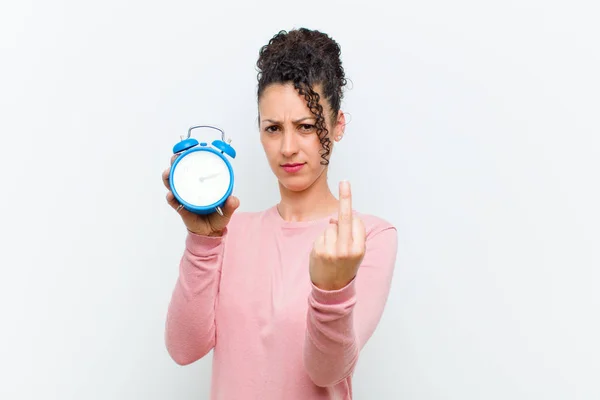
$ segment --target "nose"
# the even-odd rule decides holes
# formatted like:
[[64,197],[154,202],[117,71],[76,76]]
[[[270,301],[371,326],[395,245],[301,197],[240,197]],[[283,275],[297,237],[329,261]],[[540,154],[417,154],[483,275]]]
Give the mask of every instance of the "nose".
[[296,141],[297,139],[292,129],[286,129],[283,135],[281,145],[281,154],[287,158],[289,158],[296,154],[298,150],[297,142]]

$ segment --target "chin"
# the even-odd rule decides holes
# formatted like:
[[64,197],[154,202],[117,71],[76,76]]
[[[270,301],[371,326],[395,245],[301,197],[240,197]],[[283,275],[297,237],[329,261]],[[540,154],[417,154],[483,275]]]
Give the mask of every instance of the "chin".
[[301,192],[307,189],[311,186],[313,182],[307,181],[309,180],[305,178],[303,179],[299,177],[294,178],[287,177],[283,178],[278,179],[281,186],[285,187],[288,190],[295,192]]

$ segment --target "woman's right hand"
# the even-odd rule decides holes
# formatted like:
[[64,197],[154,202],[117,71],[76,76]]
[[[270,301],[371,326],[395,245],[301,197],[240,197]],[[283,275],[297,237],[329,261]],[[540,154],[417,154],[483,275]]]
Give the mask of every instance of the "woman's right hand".
[[[235,210],[239,207],[240,203],[239,199],[233,195],[229,197],[222,208],[223,216],[216,212],[206,215],[200,215],[190,212],[184,208],[180,207],[180,204],[172,193],[169,181],[170,169],[169,167],[162,172],[162,179],[164,184],[168,191],[166,198],[169,205],[179,213],[188,231],[198,235],[209,236],[222,236],[225,228],[229,222]],[[178,155],[171,156],[171,165],[172,165]]]

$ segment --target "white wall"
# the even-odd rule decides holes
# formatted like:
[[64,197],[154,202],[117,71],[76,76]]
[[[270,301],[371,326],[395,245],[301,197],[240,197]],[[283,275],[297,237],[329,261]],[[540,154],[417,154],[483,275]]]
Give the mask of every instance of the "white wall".
[[255,62],[259,47],[279,30],[302,26],[325,30],[341,43],[350,86],[344,106],[353,118],[331,164],[331,183],[346,177],[352,181],[356,208],[388,218],[399,227],[400,243],[397,271],[384,319],[362,355],[356,377],[356,399],[452,400],[509,399],[600,399],[599,192],[600,71],[598,7],[593,1],[413,2],[397,3],[299,2],[162,2],[109,0],[102,2],[20,0],[0,5],[0,161],[2,170],[0,280],[0,399],[205,399],[209,390],[210,358],[183,368],[170,361],[163,344],[164,319],[183,246],[184,228],[165,202],[160,173],[167,166],[171,147],[192,123],[211,123],[225,128],[238,152],[236,192],[244,210],[259,210],[279,200],[276,185],[264,160],[256,131]]

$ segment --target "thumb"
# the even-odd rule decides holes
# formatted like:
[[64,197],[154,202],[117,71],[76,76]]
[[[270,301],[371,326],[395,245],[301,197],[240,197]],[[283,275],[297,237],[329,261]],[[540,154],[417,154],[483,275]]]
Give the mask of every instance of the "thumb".
[[237,197],[233,196],[230,196],[226,201],[223,208],[223,213],[225,217],[229,218],[239,206],[240,205],[240,201]]

